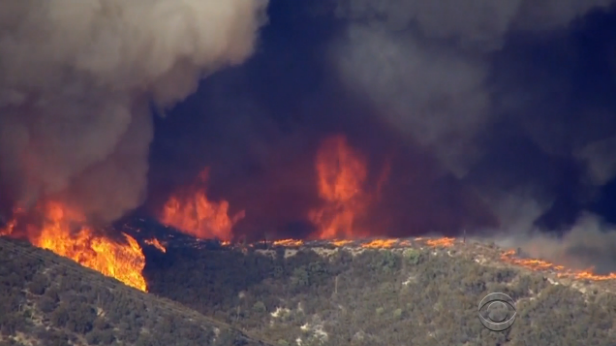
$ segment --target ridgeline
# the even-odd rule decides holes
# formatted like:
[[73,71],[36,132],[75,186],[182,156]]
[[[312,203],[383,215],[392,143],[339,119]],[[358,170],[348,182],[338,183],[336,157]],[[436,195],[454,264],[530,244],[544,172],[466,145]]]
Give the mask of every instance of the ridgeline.
[[[241,246],[224,246],[219,243],[167,239],[165,253],[153,246],[144,246],[147,262],[144,272],[150,293],[144,293],[52,253],[21,242],[0,238],[0,345],[115,345],[310,346],[507,345],[616,346],[616,289],[614,280],[598,281],[578,279],[544,266],[537,270],[526,268],[507,260],[504,250],[489,244],[453,241],[410,241],[385,248],[359,242],[334,245],[328,242],[268,244]],[[485,295],[500,291],[512,297],[516,318],[510,328],[497,332],[487,329],[478,318],[478,304]]]
[[[381,248],[372,243],[351,243],[340,246],[319,242],[279,246],[216,247],[202,242],[182,242],[180,247],[174,247],[171,241],[165,253],[148,248],[145,274],[152,292],[190,306],[199,311],[240,328],[263,335],[281,346],[374,346],[507,345],[616,346],[616,280],[596,281],[579,279],[545,266],[532,269],[513,264],[511,253],[492,245],[483,243],[424,239]],[[513,326],[497,333],[484,327],[479,318],[478,306],[483,297],[492,292],[503,292],[512,298],[515,317]],[[483,317],[491,311],[481,311]]]

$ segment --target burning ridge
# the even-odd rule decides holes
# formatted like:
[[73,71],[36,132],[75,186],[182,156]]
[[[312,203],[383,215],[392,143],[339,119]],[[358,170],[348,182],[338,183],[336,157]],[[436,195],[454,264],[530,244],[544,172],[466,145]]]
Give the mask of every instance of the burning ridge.
[[70,209],[60,203],[51,202],[37,206],[40,220],[35,220],[28,214],[22,211],[17,211],[4,229],[0,228],[0,236],[6,236],[18,238],[25,237],[34,246],[49,250],[61,256],[69,258],[84,266],[116,279],[127,285],[143,291],[147,291],[147,285],[142,273],[145,263],[145,258],[140,245],[135,238],[123,232],[115,239],[88,225],[84,216],[78,212]]
[[[143,291],[147,291],[147,284],[142,273],[146,262],[143,247],[152,247],[164,253],[170,248],[187,247],[201,248],[258,249],[277,247],[297,248],[394,249],[417,247],[452,248],[459,249],[467,243],[455,238],[391,238],[376,234],[364,223],[363,217],[370,212],[378,201],[379,190],[386,181],[388,170],[386,165],[378,180],[377,191],[372,191],[367,183],[367,159],[351,147],[343,135],[335,135],[324,140],[315,157],[316,188],[323,203],[319,207],[307,211],[305,217],[316,226],[316,231],[305,239],[284,239],[252,242],[238,241],[238,235],[234,233],[234,226],[248,215],[244,210],[231,216],[229,202],[225,200],[214,201],[208,197],[207,184],[210,172],[209,168],[204,169],[196,182],[171,196],[163,206],[156,220],[137,219],[114,228],[113,232],[103,232],[91,226],[86,217],[78,210],[56,201],[42,202],[32,211],[15,210],[13,217],[5,228],[0,230],[0,235],[26,237],[33,245],[47,249]],[[600,281],[616,279],[616,273],[605,275],[594,274],[592,269],[575,271],[544,260],[523,258],[519,252],[502,250],[499,261],[534,270],[555,272],[559,277]],[[120,234],[115,239],[109,234]]]
[[[448,237],[381,238],[347,239],[318,239],[310,240],[292,239],[266,240],[251,243],[224,241],[216,239],[197,239],[167,228],[165,232],[159,232],[165,236],[158,238],[152,238],[152,235],[144,235],[146,243],[162,252],[166,252],[170,249],[192,248],[206,250],[236,250],[240,251],[257,250],[264,250],[280,248],[287,249],[317,249],[321,248],[357,250],[396,250],[412,248],[426,248],[443,249],[457,251],[468,251],[482,253],[486,248],[497,252],[497,256],[493,256],[488,262],[495,265],[502,263],[534,271],[552,274],[559,278],[579,280],[598,281],[607,281],[616,280],[616,273],[601,275],[593,273],[593,267],[582,270],[571,269],[546,260],[531,258],[520,249],[506,249],[480,241]],[[125,225],[127,231],[140,229]]]
[[9,213],[6,227],[0,225],[0,234],[28,239],[33,245],[50,250],[141,290],[148,289],[141,273],[146,262],[141,247],[134,238],[124,234],[106,232],[100,225],[107,226],[139,206],[146,195],[150,144],[155,133],[151,109],[163,110],[173,107],[194,92],[200,80],[225,67],[242,63],[253,53],[259,29],[265,24],[267,0],[191,1],[141,1],[135,2],[98,0],[67,3],[63,1],[35,1],[0,2],[0,147],[0,214]]

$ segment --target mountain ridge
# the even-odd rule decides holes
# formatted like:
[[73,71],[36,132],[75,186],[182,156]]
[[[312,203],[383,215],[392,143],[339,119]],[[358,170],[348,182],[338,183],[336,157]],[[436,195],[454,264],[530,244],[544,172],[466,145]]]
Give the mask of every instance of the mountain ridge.
[[[567,270],[544,261],[528,259],[522,251],[509,250],[473,239],[434,238],[368,239],[349,241],[312,241],[290,240],[234,244],[177,236],[161,237],[162,248],[146,242],[151,236],[147,231],[139,236],[147,261],[144,273],[151,293],[146,294],[66,259],[19,241],[0,238],[0,278],[12,298],[2,307],[12,318],[0,317],[0,345],[35,345],[46,339],[45,345],[160,345],[375,346],[418,345],[435,346],[444,344],[513,346],[534,343],[578,346],[582,342],[603,346],[613,346],[616,339],[616,281],[578,278],[580,271]],[[482,326],[478,317],[477,305],[483,296],[500,291],[512,297],[518,318],[508,331],[495,333]],[[71,322],[66,312],[75,310],[85,315],[86,324]],[[110,293],[100,289],[98,282],[104,282]],[[50,302],[49,293],[58,299]],[[105,320],[106,315],[119,323]],[[94,306],[96,315],[89,315]]]
[[[578,346],[586,342],[596,345],[613,346],[616,337],[616,297],[613,280],[602,281],[576,278],[578,271],[564,270],[555,265],[546,266],[544,261],[529,260],[524,262],[525,253],[506,250],[495,245],[468,240],[464,242],[449,238],[404,240],[405,246],[376,246],[379,240],[365,240],[339,246],[321,241],[304,243],[291,240],[270,244],[227,245],[195,240],[192,247],[185,241],[181,247],[168,246],[166,253],[152,251],[150,265],[146,265],[145,275],[157,294],[192,306],[197,310],[246,329],[256,331],[281,345],[322,346],[344,346],[407,345],[412,339],[413,345],[503,345],[550,344]],[[497,333],[486,329],[479,320],[478,304],[487,294],[501,292],[513,297],[518,316],[509,330]],[[535,267],[523,266],[522,263],[533,263]]]

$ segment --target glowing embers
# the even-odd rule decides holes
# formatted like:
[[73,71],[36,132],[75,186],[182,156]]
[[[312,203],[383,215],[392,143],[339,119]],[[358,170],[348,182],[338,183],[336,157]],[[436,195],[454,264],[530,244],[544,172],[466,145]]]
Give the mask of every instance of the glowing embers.
[[[147,290],[146,282],[142,274],[142,270],[145,266],[145,258],[141,248],[136,240],[123,232],[120,240],[115,240],[98,233],[86,224],[86,218],[78,212],[70,209],[58,202],[46,202],[37,207],[34,211],[26,216],[22,210],[16,211],[8,227],[1,231],[0,234],[11,236],[26,236],[31,243],[35,246],[49,250],[61,256],[69,258],[84,266],[116,279],[128,285],[143,291]],[[34,214],[38,220],[31,221]]]
[[206,169],[200,174],[198,183],[188,187],[185,191],[180,191],[169,198],[163,207],[160,217],[160,222],[166,225],[177,229],[184,233],[194,236],[201,239],[216,238],[225,241],[232,239],[232,229],[235,224],[246,215],[243,210],[232,217],[229,216],[229,203],[224,200],[218,202],[210,201],[207,196],[207,192],[204,187],[208,177],[209,171]]

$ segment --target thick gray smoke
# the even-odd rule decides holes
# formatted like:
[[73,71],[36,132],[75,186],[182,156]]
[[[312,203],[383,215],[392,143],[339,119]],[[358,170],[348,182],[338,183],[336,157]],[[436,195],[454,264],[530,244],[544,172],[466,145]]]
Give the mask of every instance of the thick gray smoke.
[[[495,131],[494,124],[502,121],[545,156],[577,160],[587,190],[603,185],[616,175],[614,120],[613,110],[581,106],[566,98],[574,88],[568,77],[542,70],[532,70],[512,57],[499,56],[516,37],[524,37],[526,42],[566,32],[578,20],[592,11],[604,10],[615,4],[614,0],[500,0],[439,1],[423,0],[338,0],[337,15],[348,22],[347,29],[331,47],[332,60],[343,82],[350,88],[372,100],[382,121],[432,152],[448,172],[469,183],[481,181],[476,190],[491,206],[502,227],[489,231],[518,235],[514,242],[508,238],[502,243],[530,249],[534,256],[543,255],[559,261],[575,261],[570,265],[583,266],[599,263],[605,269],[616,270],[616,262],[611,254],[616,247],[612,227],[602,224],[596,216],[583,215],[564,239],[554,239],[544,235],[534,236],[537,230],[535,221],[551,207],[555,197],[545,192],[545,186],[550,184],[550,169],[538,168],[536,176],[520,179],[502,180],[511,171],[524,169],[516,156],[526,155],[516,146],[500,148],[502,170],[476,178],[476,168],[491,149],[485,139]],[[564,66],[571,59],[564,45],[560,52]],[[507,63],[505,67],[495,64],[496,57]],[[504,76],[505,82],[495,85],[494,80]],[[550,167],[544,160],[536,165]],[[590,249],[600,249],[592,257]],[[520,177],[527,173],[514,172]]]
[[[594,9],[607,8],[614,0],[578,0],[556,1],[510,0],[433,1],[427,0],[339,0],[337,15],[350,20],[347,33],[333,48],[333,55],[343,80],[369,97],[380,107],[383,120],[433,150],[445,166],[459,177],[463,177],[481,154],[475,142],[476,137],[487,127],[495,114],[492,103],[494,91],[488,85],[491,68],[490,53],[501,50],[508,35],[518,32],[533,31],[537,35],[547,31],[563,29],[572,21]],[[593,174],[601,174],[611,166],[594,168]]]
[[563,237],[559,238],[544,233],[528,224],[526,230],[531,230],[527,233],[520,233],[516,229],[507,236],[498,236],[492,239],[500,246],[513,248],[518,247],[531,257],[536,258],[545,258],[567,267],[582,270],[592,268],[594,273],[603,274],[614,272],[616,268],[616,227],[604,223],[597,215],[585,214],[580,217],[569,231]]
[[145,196],[149,145],[154,135],[149,105],[164,108],[181,101],[195,90],[200,79],[225,66],[243,63],[253,52],[258,30],[265,22],[266,0],[28,0],[14,1],[0,1],[0,182],[3,201],[13,207],[17,205],[28,207],[45,198],[61,199],[78,207],[89,216],[104,221],[113,220],[140,204]]

